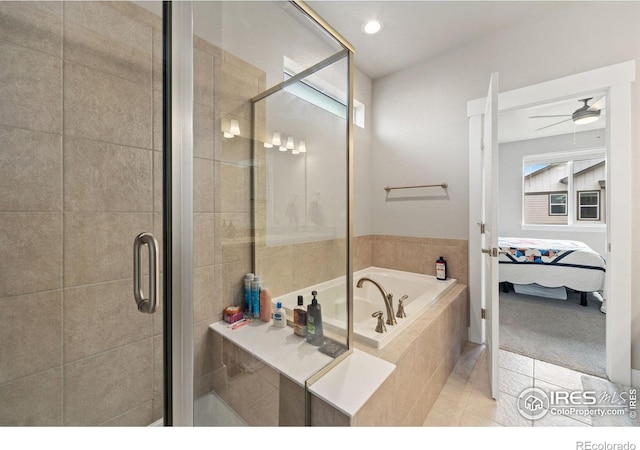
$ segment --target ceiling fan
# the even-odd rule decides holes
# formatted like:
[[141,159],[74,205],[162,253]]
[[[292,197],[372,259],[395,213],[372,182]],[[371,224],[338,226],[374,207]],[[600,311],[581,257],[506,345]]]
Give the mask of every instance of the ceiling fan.
[[601,112],[601,108],[596,108],[595,105],[602,99],[603,95],[590,105],[587,103],[594,98],[592,97],[578,100],[579,102],[583,102],[583,105],[577,109],[572,114],[552,115],[531,116],[528,118],[543,118],[566,117],[570,118],[533,130],[537,131],[567,122],[572,121],[577,125],[582,125],[594,122],[599,119]]

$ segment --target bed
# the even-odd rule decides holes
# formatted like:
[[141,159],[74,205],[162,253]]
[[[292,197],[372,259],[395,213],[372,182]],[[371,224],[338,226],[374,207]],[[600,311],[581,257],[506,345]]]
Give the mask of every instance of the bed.
[[500,268],[499,273],[499,280],[504,289],[508,288],[509,284],[520,286],[539,286],[543,288],[568,288],[581,293],[581,304],[587,307],[587,293],[594,293],[595,297],[602,302],[601,310],[605,312],[604,299],[601,294],[604,289],[604,285],[606,270],[606,263],[603,257],[583,242],[567,240],[559,240],[501,237],[498,242],[501,251],[499,259]]

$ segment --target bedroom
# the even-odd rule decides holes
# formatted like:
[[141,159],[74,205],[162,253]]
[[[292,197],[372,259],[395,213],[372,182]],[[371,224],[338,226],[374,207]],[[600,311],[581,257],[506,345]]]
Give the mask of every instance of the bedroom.
[[[605,317],[606,303],[601,295],[604,286],[606,243],[606,100],[604,93],[597,93],[585,98],[572,98],[532,108],[500,113],[499,132],[499,201],[500,247],[509,253],[500,256],[500,348],[586,373],[606,377]],[[589,124],[574,124],[570,114],[586,105],[596,118]]]

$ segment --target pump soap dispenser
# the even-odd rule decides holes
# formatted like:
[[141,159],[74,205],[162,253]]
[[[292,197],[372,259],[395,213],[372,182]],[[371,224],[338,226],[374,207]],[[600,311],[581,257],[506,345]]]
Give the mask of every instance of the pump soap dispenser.
[[320,346],[324,344],[323,325],[322,320],[321,307],[316,297],[317,295],[317,291],[312,291],[312,295],[313,297],[311,303],[307,309],[307,342],[313,345]]

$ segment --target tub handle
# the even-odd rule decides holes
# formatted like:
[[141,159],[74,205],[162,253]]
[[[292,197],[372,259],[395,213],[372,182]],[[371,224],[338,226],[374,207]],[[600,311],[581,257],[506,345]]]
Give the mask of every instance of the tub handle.
[[396,314],[396,317],[401,318],[406,318],[406,314],[404,310],[403,303],[403,301],[407,299],[409,295],[404,295],[399,299],[398,304],[398,310]]
[[377,311],[372,314],[372,317],[377,317],[378,321],[376,326],[375,331],[379,333],[383,333],[387,331],[384,322],[384,316],[382,311]]

